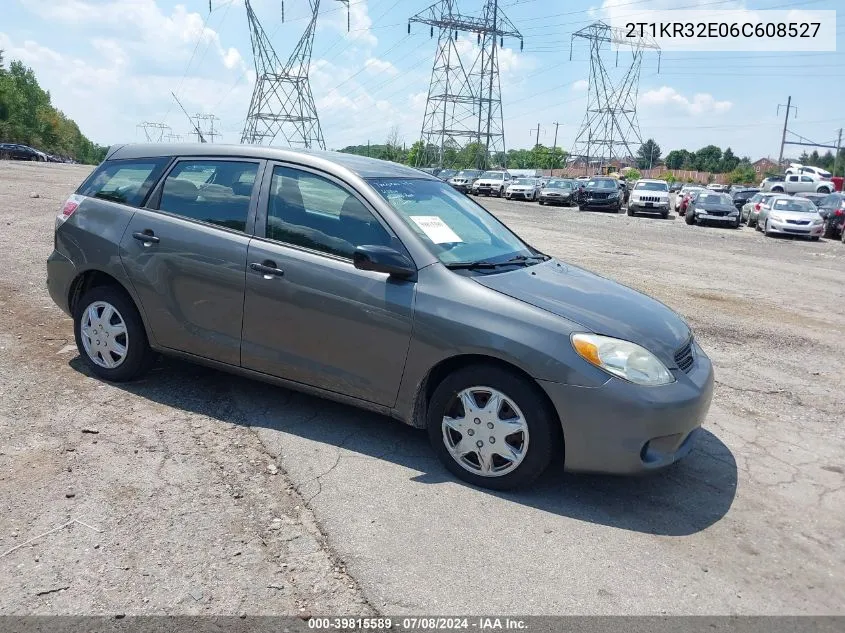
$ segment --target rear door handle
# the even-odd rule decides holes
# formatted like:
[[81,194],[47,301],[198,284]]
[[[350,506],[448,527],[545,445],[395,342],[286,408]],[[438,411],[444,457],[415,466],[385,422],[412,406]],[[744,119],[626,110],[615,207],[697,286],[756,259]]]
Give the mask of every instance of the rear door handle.
[[135,239],[142,242],[145,247],[148,247],[152,244],[158,244],[161,240],[150,230],[148,229],[142,232],[134,232],[131,236]]
[[266,259],[263,263],[254,262],[250,264],[250,268],[255,271],[261,273],[264,277],[264,279],[271,279],[274,277],[280,277],[284,275],[284,271],[276,266],[275,262]]

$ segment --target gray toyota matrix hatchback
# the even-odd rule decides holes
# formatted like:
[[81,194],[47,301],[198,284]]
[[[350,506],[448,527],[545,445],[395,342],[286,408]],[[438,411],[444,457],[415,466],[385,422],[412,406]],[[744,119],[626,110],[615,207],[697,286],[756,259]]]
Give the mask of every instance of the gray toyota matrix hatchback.
[[709,407],[713,388],[713,368],[683,319],[663,304],[626,287],[549,256],[527,244],[478,204],[438,179],[397,164],[340,153],[201,144],[116,146],[64,205],[56,219],[55,248],[48,260],[48,287],[53,300],[72,317],[78,351],[96,375],[108,381],[129,381],[149,369],[157,351],[373,410],[427,430],[435,452],[451,472],[474,484],[501,490],[529,483],[554,460],[562,460],[568,470],[627,474],[665,468],[689,452]]

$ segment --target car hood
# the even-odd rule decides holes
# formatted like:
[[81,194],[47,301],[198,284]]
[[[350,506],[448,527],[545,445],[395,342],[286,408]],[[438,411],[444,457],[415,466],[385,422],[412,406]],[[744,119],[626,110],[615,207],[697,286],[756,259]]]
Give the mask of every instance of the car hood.
[[472,277],[476,282],[486,287],[562,317],[594,333],[619,338],[639,344],[656,355],[669,367],[675,367],[674,353],[690,339],[691,332],[687,324],[679,315],[662,303],[628,287],[574,266],[552,259],[546,262],[510,272]]
[[695,205],[695,209],[702,211],[724,211],[728,212],[737,211],[733,204],[700,203]]
[[571,195],[572,191],[571,189],[549,188],[543,188],[540,193],[548,194]]

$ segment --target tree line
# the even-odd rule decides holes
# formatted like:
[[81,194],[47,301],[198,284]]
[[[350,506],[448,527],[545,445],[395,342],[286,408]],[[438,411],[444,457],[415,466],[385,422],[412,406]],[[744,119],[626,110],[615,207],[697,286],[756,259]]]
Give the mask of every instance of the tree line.
[[7,69],[0,49],[0,142],[21,143],[53,155],[74,159],[82,163],[97,164],[104,159],[107,148],[94,143],[81,133],[76,123],[51,104],[50,92],[41,88],[32,69],[25,66],[19,61],[12,61]]

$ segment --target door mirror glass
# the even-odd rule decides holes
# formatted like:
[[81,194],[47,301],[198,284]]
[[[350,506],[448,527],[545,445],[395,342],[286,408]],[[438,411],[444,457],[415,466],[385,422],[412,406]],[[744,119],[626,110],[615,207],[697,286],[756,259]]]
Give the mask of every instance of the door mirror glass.
[[416,269],[409,258],[391,247],[375,245],[361,245],[356,247],[353,256],[353,262],[356,269],[385,273],[397,278],[407,278],[412,276],[416,273]]

